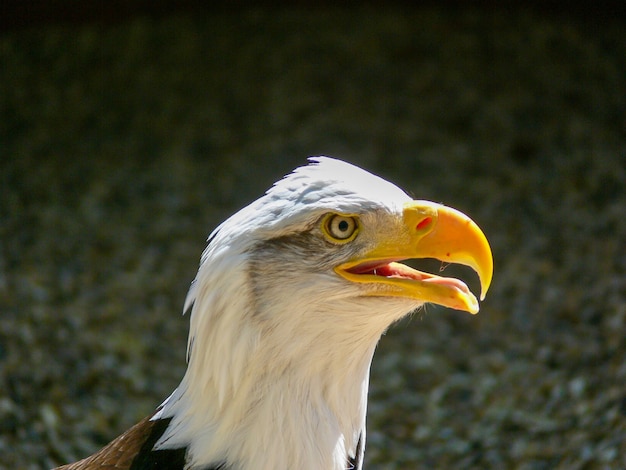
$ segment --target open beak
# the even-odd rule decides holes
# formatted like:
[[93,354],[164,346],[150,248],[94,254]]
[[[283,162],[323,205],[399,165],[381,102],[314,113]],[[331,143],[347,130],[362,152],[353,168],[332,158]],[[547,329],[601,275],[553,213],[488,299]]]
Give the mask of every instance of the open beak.
[[427,201],[411,201],[404,205],[401,225],[398,229],[383,235],[372,250],[336,267],[335,271],[344,278],[350,281],[364,284],[365,295],[403,297],[474,313],[479,311],[478,301],[463,281],[453,278],[443,277],[419,271],[398,262],[406,259],[425,258],[434,258],[446,263],[456,263],[471,267],[478,275],[481,287],[480,299],[483,300],[490,285],[493,272],[493,260],[489,243],[480,228],[468,216],[452,208]]

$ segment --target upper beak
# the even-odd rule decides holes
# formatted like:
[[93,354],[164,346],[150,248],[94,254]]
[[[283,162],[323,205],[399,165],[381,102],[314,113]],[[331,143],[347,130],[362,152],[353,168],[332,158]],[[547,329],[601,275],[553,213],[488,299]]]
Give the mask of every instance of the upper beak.
[[438,276],[418,271],[396,261],[414,258],[434,258],[447,263],[457,263],[471,267],[478,275],[481,287],[480,299],[483,300],[492,280],[493,260],[489,243],[478,225],[463,213],[449,207],[427,201],[412,201],[404,204],[401,225],[390,233],[384,234],[372,250],[336,267],[335,271],[345,279],[364,284],[366,295],[404,297],[475,313],[479,311],[478,302],[465,283],[457,279]]

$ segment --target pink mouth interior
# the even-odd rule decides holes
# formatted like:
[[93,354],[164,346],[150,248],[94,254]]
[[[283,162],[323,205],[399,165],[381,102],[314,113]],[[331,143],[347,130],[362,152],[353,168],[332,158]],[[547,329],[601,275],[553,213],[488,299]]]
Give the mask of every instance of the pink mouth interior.
[[400,263],[392,261],[382,261],[378,261],[360,264],[348,270],[350,273],[362,275],[370,275],[391,278],[405,279],[443,285],[460,290],[465,293],[470,293],[468,286],[460,279],[439,276],[419,271]]

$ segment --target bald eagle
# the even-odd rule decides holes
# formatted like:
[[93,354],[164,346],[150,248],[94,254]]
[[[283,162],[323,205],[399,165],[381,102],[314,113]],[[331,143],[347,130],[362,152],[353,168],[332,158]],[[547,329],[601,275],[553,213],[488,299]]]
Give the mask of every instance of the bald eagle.
[[188,367],[179,387],[150,415],[89,458],[59,468],[67,470],[98,469],[344,470],[362,469],[370,363],[379,338],[391,324],[428,302],[476,314],[479,302],[463,281],[414,270],[400,261],[415,258],[429,258],[471,266],[478,274],[483,299],[491,281],[493,265],[490,247],[482,231],[469,217],[454,209],[427,201],[415,201],[393,184],[348,163],[326,157],[317,157],[273,185],[266,194],[226,220],[212,232],[182,310],[191,314],[187,353]]

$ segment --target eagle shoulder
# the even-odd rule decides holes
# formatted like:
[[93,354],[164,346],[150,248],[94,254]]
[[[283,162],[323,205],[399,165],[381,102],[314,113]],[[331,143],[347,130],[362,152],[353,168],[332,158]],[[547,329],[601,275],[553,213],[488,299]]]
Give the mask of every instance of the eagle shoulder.
[[146,469],[157,470],[184,470],[185,464],[186,448],[159,450],[153,450],[154,445],[165,431],[171,419],[161,419],[152,421],[148,416],[92,455],[77,462],[59,467],[55,470],[90,470],[94,469],[103,470],[142,470]]

